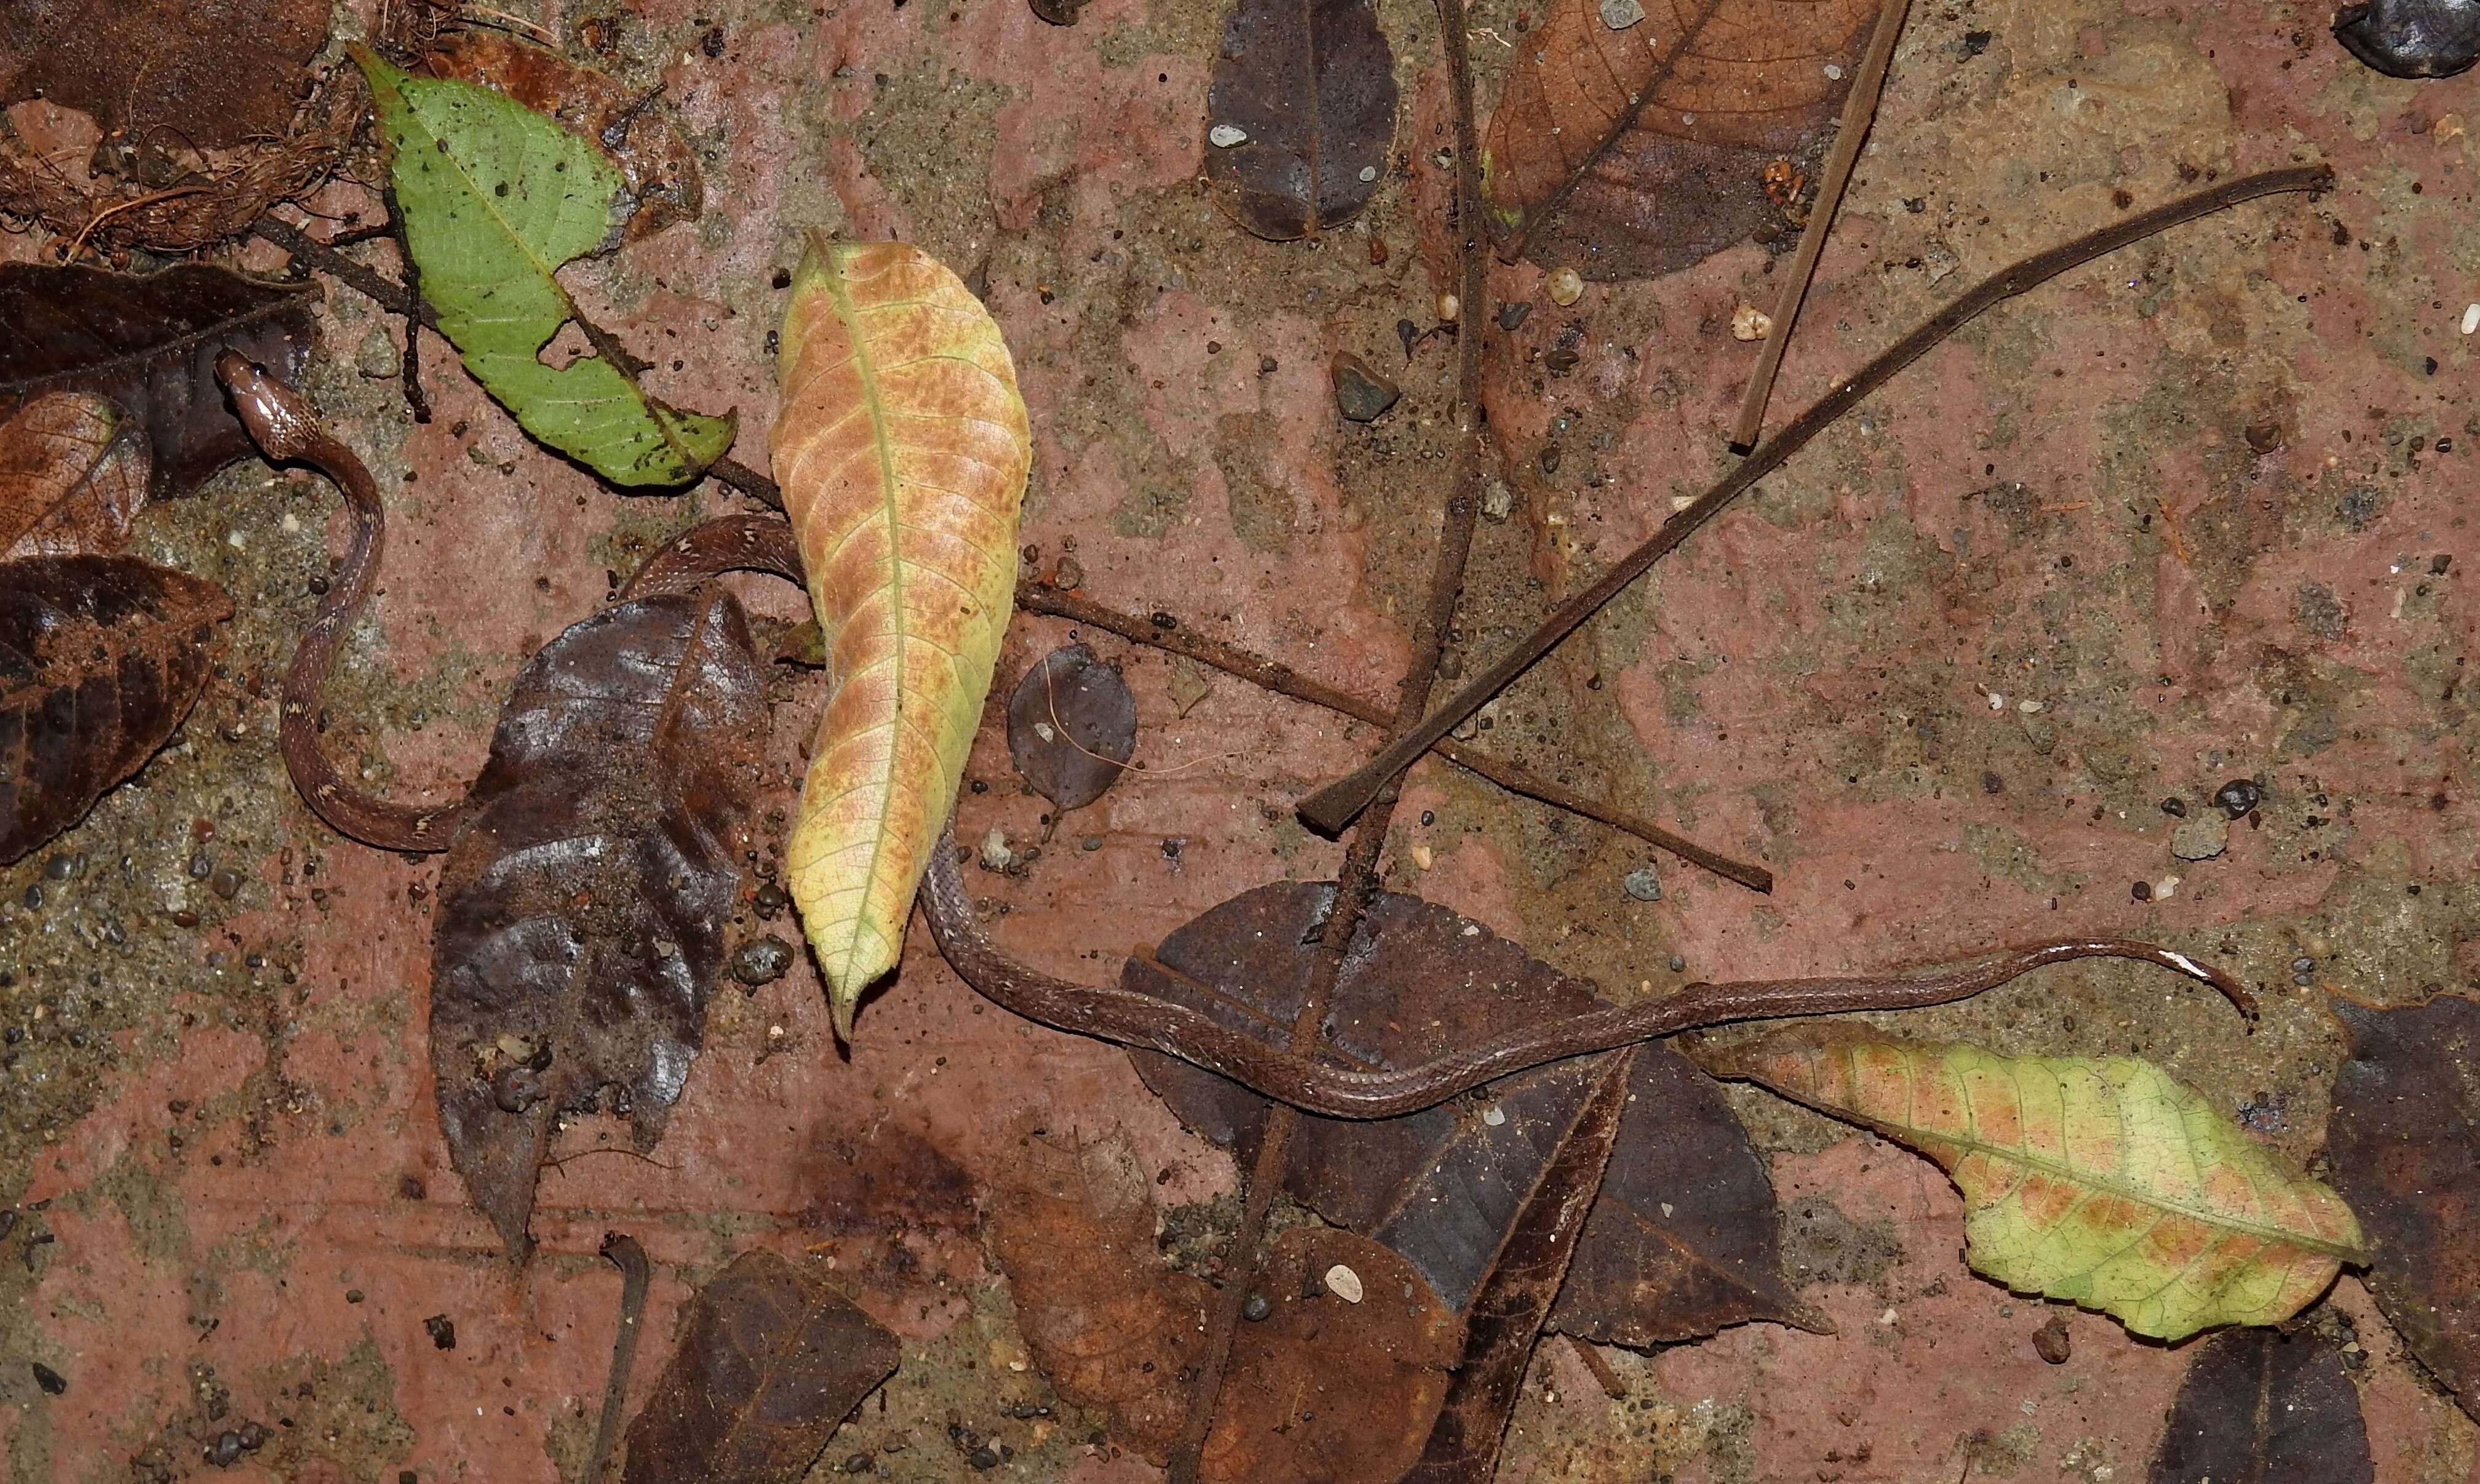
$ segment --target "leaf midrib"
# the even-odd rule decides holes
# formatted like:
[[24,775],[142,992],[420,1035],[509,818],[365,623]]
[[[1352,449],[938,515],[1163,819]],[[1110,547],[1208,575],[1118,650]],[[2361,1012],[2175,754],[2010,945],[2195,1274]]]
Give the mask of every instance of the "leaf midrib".
[[[2364,1260],[2364,1252],[2290,1230],[2220,1214],[2204,1212],[2121,1181],[2093,1175],[2058,1161],[1998,1145],[1976,1137],[1951,1135],[1874,1117],[1869,1120],[1923,1143],[1934,1142],[1953,1146],[2066,1181],[2077,1187],[2131,1200],[2147,1208],[2190,1219],[2214,1229],[2249,1236],[2347,1261]],[[1980,1209],[1991,1209],[1996,1202],[1983,1202]]]

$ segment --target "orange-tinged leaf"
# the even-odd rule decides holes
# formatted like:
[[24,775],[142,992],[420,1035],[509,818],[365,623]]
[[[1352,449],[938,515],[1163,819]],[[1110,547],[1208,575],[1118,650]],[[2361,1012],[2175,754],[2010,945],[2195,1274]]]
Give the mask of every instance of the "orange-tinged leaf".
[[113,553],[125,545],[135,516],[145,502],[149,465],[143,431],[111,400],[83,392],[55,392],[36,396],[0,423],[0,557]]
[[2062,1298],[2113,1315],[2136,1333],[2172,1341],[2217,1324],[2276,1324],[2323,1292],[2342,1263],[2364,1263],[2360,1225],[2334,1190],[2290,1169],[2206,1101],[2152,1064],[2136,1059],[2006,1058],[1968,1045],[1916,1045],[1840,1026],[1793,1030],[1699,1060],[1717,1076],[1756,1081],[1792,1099],[1869,1126],[1927,1155],[1946,1168],[1965,1196],[1969,1266],[2017,1291]]
[[1030,463],[1030,429],[1008,352],[995,320],[949,269],[902,243],[835,243],[814,238],[794,284],[779,344],[783,405],[772,431],[772,456],[827,649],[834,692],[817,732],[788,857],[788,881],[827,983],[839,1033],[845,1035],[863,988],[894,966],[917,881],[954,800],[1013,603],[1018,519]]

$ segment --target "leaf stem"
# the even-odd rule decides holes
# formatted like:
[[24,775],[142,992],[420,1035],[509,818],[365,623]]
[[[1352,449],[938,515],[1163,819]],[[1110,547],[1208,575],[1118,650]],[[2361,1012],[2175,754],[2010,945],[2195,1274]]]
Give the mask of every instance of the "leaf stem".
[[2081,265],[2171,227],[2265,194],[2322,190],[2334,179],[2331,167],[2320,165],[2272,170],[2227,182],[2034,255],[1982,281],[1837,385],[1587,589],[1572,599],[1421,724],[1401,733],[1365,766],[1299,801],[1298,813],[1313,830],[1335,835],[1420,755],[1492,699],[1670,550],[1903,369],[1987,309]]
[[651,1275],[648,1260],[638,1241],[624,1233],[607,1233],[600,1252],[619,1267],[623,1278],[610,1370],[592,1449],[580,1484],[602,1484],[620,1435],[620,1423],[646,1304]]

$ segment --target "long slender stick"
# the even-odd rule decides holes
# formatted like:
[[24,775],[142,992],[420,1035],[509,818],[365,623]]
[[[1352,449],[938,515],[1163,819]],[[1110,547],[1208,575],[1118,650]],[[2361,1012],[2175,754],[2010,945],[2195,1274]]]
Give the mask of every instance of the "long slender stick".
[[[1135,643],[1192,658],[1280,695],[1380,727],[1389,721],[1381,707],[1298,673],[1285,665],[1194,632],[1186,624],[1170,629],[1057,588],[1037,584],[1019,588],[1016,602],[1020,609],[1102,628]],[[1510,761],[1448,738],[1433,747],[1436,754],[1511,792],[1593,820],[1753,890],[1770,893],[1773,879],[1766,868],[1722,855],[1630,812],[1552,780]]]
[[641,1328],[651,1277],[649,1262],[638,1241],[622,1233],[607,1233],[601,1251],[621,1269],[623,1281],[610,1371],[589,1459],[580,1484],[601,1484],[621,1433],[620,1425]]
[[1826,236],[1878,107],[1887,71],[1909,9],[1910,0],[1882,0],[1878,20],[1844,105],[1837,135],[1787,278],[1783,282],[1767,340],[1743,399],[1730,441],[1733,451],[1744,453],[1754,447],[1791,330],[1812,279]]
[[1589,587],[1571,600],[1421,724],[1400,734],[1365,766],[1301,800],[1297,812],[1312,829],[1334,835],[1414,760],[1484,705],[1692,533],[1908,365],[1987,309],[2081,265],[2173,226],[2262,195],[2322,189],[2334,178],[2330,167],[2322,165],[2273,170],[2224,183],[2035,255],[1979,283],[1831,390]]

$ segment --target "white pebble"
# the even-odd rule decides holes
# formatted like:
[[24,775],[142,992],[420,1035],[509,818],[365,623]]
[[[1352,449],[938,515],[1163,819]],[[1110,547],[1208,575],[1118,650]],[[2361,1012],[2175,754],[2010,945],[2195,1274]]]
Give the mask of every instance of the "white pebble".
[[1485,1109],[1482,1115],[1482,1120],[1486,1126],[1495,1127],[1505,1125],[1506,1115],[1502,1108],[1494,1104]]
[[1356,1305],[1363,1300],[1364,1291],[1362,1281],[1354,1269],[1338,1263],[1327,1269],[1324,1275],[1325,1287],[1336,1296]]
[[1546,281],[1546,290],[1553,302],[1563,307],[1572,306],[1581,298],[1584,289],[1581,274],[1571,267],[1561,267],[1550,273]]
[[2474,302],[2467,305],[2463,315],[2460,327],[2462,335],[2469,336],[2480,330],[2480,302]]
[[1989,706],[1994,711],[2002,711],[2006,704],[2006,699],[2002,693],[1992,692],[1988,696]]
[[1742,303],[1735,312],[1730,329],[1734,338],[1743,342],[1751,342],[1763,339],[1769,334],[1772,326],[1771,317],[1751,304]]
[[1842,67],[1835,64],[1826,64],[1823,68],[1824,76],[1830,81],[1840,81],[1844,75]]
[[1417,868],[1424,871],[1432,870],[1435,857],[1433,850],[1428,844],[1415,844],[1410,851],[1410,857]]
[[1211,127],[1208,134],[1209,142],[1219,148],[1231,148],[1247,141],[1250,137],[1245,130],[1227,123],[1219,123]]
[[1363,166],[1357,173],[1358,180],[1363,183],[1375,182],[1378,172],[1376,166]]

